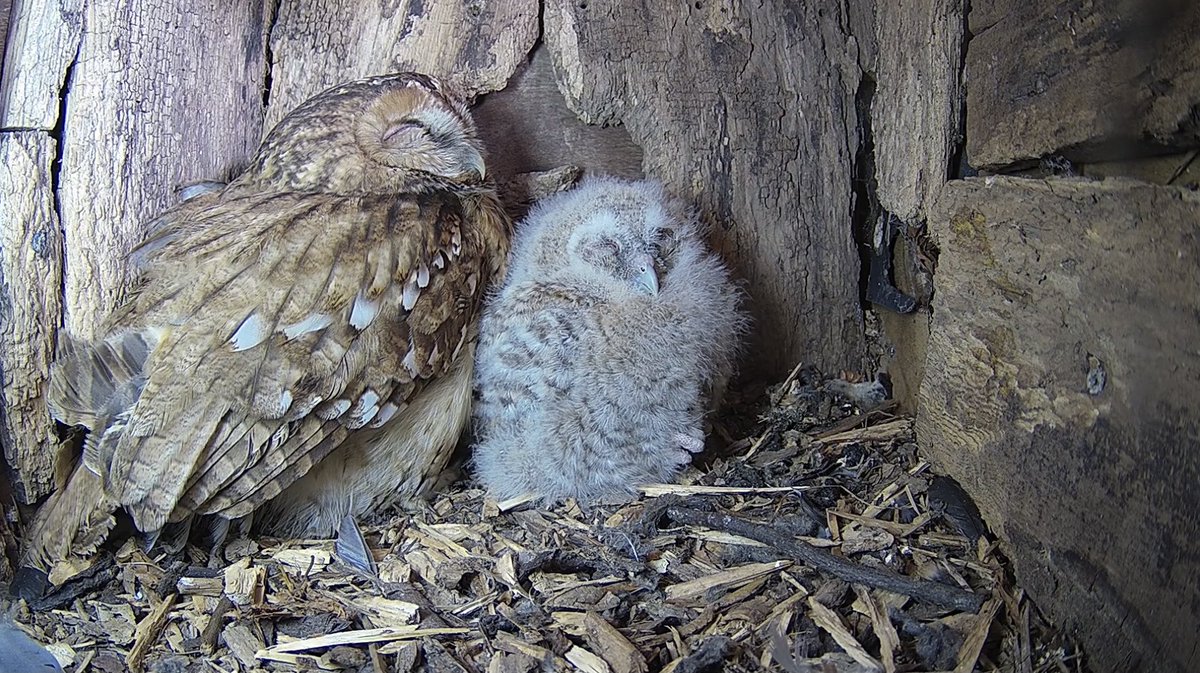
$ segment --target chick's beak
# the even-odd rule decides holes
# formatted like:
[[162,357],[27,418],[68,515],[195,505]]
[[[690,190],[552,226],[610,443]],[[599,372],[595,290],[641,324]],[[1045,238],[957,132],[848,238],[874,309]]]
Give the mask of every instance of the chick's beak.
[[644,254],[637,257],[635,269],[636,273],[634,281],[637,287],[641,288],[651,295],[657,295],[659,291],[659,280],[654,265],[654,257],[648,254]]

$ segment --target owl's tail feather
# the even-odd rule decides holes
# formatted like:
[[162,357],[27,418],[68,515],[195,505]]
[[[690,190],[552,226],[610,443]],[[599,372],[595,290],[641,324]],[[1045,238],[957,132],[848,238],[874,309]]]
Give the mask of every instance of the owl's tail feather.
[[115,524],[114,512],[118,504],[104,493],[103,479],[80,463],[75,469],[65,487],[51,495],[38,511],[27,531],[22,549],[22,564],[47,569],[54,563],[74,555],[87,557],[95,553]]
[[55,361],[50,373],[47,402],[51,415],[66,424],[88,427],[89,432],[84,444],[83,463],[96,473],[106,473],[115,447],[124,431],[130,411],[139,398],[146,383],[144,368],[150,352],[158,343],[158,337],[150,332],[130,331],[116,334],[96,343],[78,342],[65,333],[61,335]]
[[84,444],[83,459],[75,468],[64,487],[55,493],[42,505],[27,531],[22,554],[23,562],[43,568],[72,555],[89,556],[101,545],[115,524],[114,511],[119,504],[105,492],[103,479],[97,474],[105,471],[115,443],[122,434],[129,411],[140,395],[145,383],[144,367],[148,355],[158,342],[158,335],[151,332],[126,331],[93,343],[75,340],[61,332],[55,360],[50,372],[47,403],[51,415],[66,424],[87,427],[89,432]]

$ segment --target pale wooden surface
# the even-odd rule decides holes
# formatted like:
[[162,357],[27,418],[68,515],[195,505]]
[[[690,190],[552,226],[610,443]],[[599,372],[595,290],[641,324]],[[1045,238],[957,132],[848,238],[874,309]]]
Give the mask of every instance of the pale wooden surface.
[[[918,442],[937,467],[958,479],[974,498],[1015,564],[1018,582],[1060,626],[1083,636],[1089,666],[1098,671],[1196,671],[1200,664],[1196,634],[1200,627],[1200,513],[1200,353],[1195,349],[1200,332],[1200,193],[1130,181],[1035,180],[988,178],[949,183],[929,222],[941,245],[929,355],[917,421]],[[1089,354],[1102,360],[1108,380],[1100,394],[1088,394]]]
[[0,0],[0,72],[2,72],[4,61],[4,54],[7,43],[8,30],[10,23],[10,16],[12,8],[12,0]]
[[737,273],[748,281],[758,337],[747,354],[750,367],[776,375],[802,360],[832,371],[863,366],[864,341],[857,286],[860,262],[851,237],[851,169],[857,137],[854,103],[859,73],[855,41],[847,34],[841,7],[774,1],[759,3],[665,3],[650,12],[631,2],[616,9],[610,4],[547,0],[544,6],[544,38],[554,57],[560,85],[569,105],[587,122],[624,125],[644,151],[643,170],[682,196],[694,199],[715,231],[713,237]]
[[872,102],[871,117],[880,205],[905,221],[923,220],[946,181],[961,132],[959,126],[961,99],[960,71],[962,58],[964,7],[960,0],[919,0],[902,2],[882,2],[877,5],[877,43],[888,47],[879,51],[876,70],[877,88]]
[[383,72],[414,70],[435,76],[466,98],[502,88],[533,46],[538,36],[539,0],[443,2],[431,0],[405,0],[369,3],[358,0],[282,0],[271,36],[272,76],[267,129],[300,102],[324,89],[350,79]]
[[37,129],[49,131],[55,128],[59,118],[60,96],[68,69],[75,60],[83,23],[83,0],[64,0],[60,2],[18,2],[12,9],[5,53],[3,76],[0,80],[0,129]]
[[53,424],[45,409],[42,385],[52,357],[54,332],[61,319],[62,237],[53,203],[53,190],[48,178],[57,142],[47,134],[39,131],[0,132],[0,374],[3,378],[0,436],[6,458],[16,471],[17,498],[27,501],[47,492],[52,487],[54,447]]

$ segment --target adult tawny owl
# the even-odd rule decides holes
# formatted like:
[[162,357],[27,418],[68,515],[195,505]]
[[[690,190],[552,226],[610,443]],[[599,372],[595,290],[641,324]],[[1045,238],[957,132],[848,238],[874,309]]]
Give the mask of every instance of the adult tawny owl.
[[498,499],[532,494],[547,502],[573,496],[584,501],[623,496],[639,484],[670,480],[704,445],[703,419],[714,393],[730,374],[747,319],[741,309],[741,294],[718,259],[705,249],[695,218],[652,183],[599,178],[539,203],[517,229],[507,279],[488,301],[481,324],[476,366],[478,394],[474,414],[477,438],[474,454],[476,475]]
[[107,535],[117,507],[125,507],[139,530],[151,533],[197,512],[238,518],[275,497],[272,528],[290,533],[330,533],[344,514],[359,512],[385,497],[410,496],[442,468],[469,415],[473,354],[482,295],[490,280],[503,276],[511,226],[493,190],[485,183],[481,146],[468,113],[429,77],[407,73],[363,79],[328,90],[297,107],[272,130],[245,171],[226,187],[191,198],[161,215],[132,259],[140,276],[128,302],[107,320],[105,338],[96,344],[64,344],[51,374],[48,398],[54,417],[90,428],[81,466],[40,513],[31,530],[27,558],[40,563],[72,553],[86,553]]

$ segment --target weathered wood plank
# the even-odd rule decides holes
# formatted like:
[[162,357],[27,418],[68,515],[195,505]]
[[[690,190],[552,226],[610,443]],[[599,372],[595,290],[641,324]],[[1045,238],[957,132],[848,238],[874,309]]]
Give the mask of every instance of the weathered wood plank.
[[643,170],[681,195],[696,200],[706,220],[715,225],[715,242],[739,274],[748,279],[757,331],[748,366],[777,373],[801,359],[830,370],[862,366],[864,340],[858,294],[859,261],[851,233],[852,164],[857,140],[854,99],[858,84],[857,54],[841,6],[769,1],[761,3],[667,3],[648,11],[640,5],[547,0],[544,7],[544,39],[553,53],[560,86],[570,106],[585,121],[604,124],[623,123],[644,151]]
[[586,125],[569,109],[557,85],[550,54],[543,45],[534,49],[527,64],[522,67],[503,90],[484,96],[473,112],[488,151],[488,170],[500,181],[519,173],[550,170],[565,165],[574,165],[591,172],[634,178],[641,177],[642,151],[623,127]]
[[173,188],[194,180],[227,178],[256,148],[262,128],[261,96],[264,77],[264,8],[260,0],[161,0],[153,4],[98,0],[88,2],[78,60],[68,87],[60,193],[61,217],[66,239],[65,291],[68,329],[76,336],[91,338],[98,323],[119,300],[129,279],[124,256],[141,239],[146,222],[173,199]]
[[1073,161],[1095,161],[1124,158],[1139,152],[1153,152],[1162,147],[1186,148],[1200,146],[1200,46],[1200,4],[1183,0],[1145,3],[1140,0],[1059,0],[1032,5],[1018,0],[984,0],[972,3],[970,26],[974,36],[967,50],[967,152],[972,165],[988,169],[1059,153]]
[[877,43],[880,47],[876,69],[877,88],[872,101],[871,117],[879,200],[884,209],[907,221],[924,219],[926,213],[949,176],[950,165],[960,137],[962,42],[964,38],[964,3],[960,0],[907,0],[903,2],[882,2],[877,5]]
[[[874,151],[876,195],[880,208],[915,226],[921,226],[947,179],[961,139],[963,41],[965,37],[965,3],[960,0],[907,0],[903,2],[881,2],[876,5],[875,36],[877,59],[874,69],[877,86],[871,102],[870,120]],[[887,367],[893,383],[893,393],[907,411],[915,409],[920,382],[923,377],[930,313],[924,302],[928,294],[919,282],[913,245],[900,237],[895,249],[894,282],[903,291],[921,301],[914,313],[903,315],[882,309],[878,313],[887,336],[898,347]]]
[[8,31],[10,24],[10,19],[12,4],[12,0],[0,0],[0,73],[2,73],[5,60],[5,55],[8,39]]
[[52,130],[58,122],[61,92],[66,74],[76,57],[82,30],[84,0],[64,0],[60,2],[17,2],[11,8],[4,60],[3,76],[0,80],[0,128]]
[[[257,1],[158,2],[153,6],[102,0],[86,3],[17,3],[8,47],[3,89],[3,128],[43,129],[44,133],[8,135],[5,139],[6,157],[13,157],[5,177],[5,252],[2,262],[11,314],[0,353],[7,413],[0,434],[17,479],[14,488],[19,499],[30,502],[50,489],[55,468],[49,442],[49,421],[40,396],[54,341],[54,330],[61,322],[78,337],[90,338],[98,323],[119,300],[127,282],[125,254],[141,238],[146,222],[173,198],[172,189],[188,180],[225,177],[254,150],[261,133],[261,94],[264,75],[264,7]],[[55,165],[55,142],[62,142],[61,167]],[[65,118],[60,117],[62,91],[66,91]],[[30,245],[37,245],[41,257],[29,258]],[[53,138],[59,128],[66,137]]]
[[1014,559],[1019,582],[1059,625],[1084,637],[1089,666],[1098,671],[1194,671],[1200,668],[1200,602],[1200,490],[1200,351],[1200,193],[1130,181],[1099,182],[991,178],[949,183],[929,222],[940,243],[932,331],[917,423],[918,441],[939,466],[966,486]]
[[0,236],[0,375],[4,384],[0,391],[0,439],[8,464],[14,466],[18,499],[27,503],[48,492],[53,485],[55,446],[52,421],[46,411],[43,389],[52,355],[55,335],[62,318],[61,287],[62,261],[62,237],[53,201],[53,191],[49,178],[56,143],[48,133],[38,131],[0,132]]
[[507,0],[503,2],[434,2],[426,0],[394,0],[370,4],[355,0],[282,0],[271,36],[272,82],[266,128],[271,126],[296,105],[317,92],[344,81],[368,75],[411,69],[435,76],[466,97],[502,89],[519,64],[524,61],[538,36],[538,0]]
[[0,166],[0,309],[0,374],[3,380],[3,409],[0,413],[0,444],[13,475],[12,493],[20,502],[32,502],[52,490],[57,464],[52,422],[45,410],[42,392],[62,315],[63,239],[55,204],[52,170],[58,141],[49,133],[58,123],[64,79],[75,58],[82,29],[82,0],[68,0],[56,3],[22,2],[8,5],[4,65],[0,86],[0,145],[4,165]]

